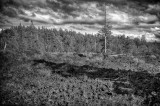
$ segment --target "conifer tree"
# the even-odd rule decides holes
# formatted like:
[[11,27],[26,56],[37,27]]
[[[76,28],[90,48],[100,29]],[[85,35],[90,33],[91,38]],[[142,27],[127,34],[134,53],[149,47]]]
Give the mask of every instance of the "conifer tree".
[[[104,6],[105,12],[105,17],[104,21],[105,19],[105,24],[99,32],[103,37],[104,35],[105,41],[105,54],[107,51],[107,46],[110,46],[109,45],[109,41],[111,34],[111,28],[112,28],[110,24],[107,20],[107,16],[106,15],[107,15],[106,10],[106,4]],[[108,48],[109,48],[110,47],[108,47]]]

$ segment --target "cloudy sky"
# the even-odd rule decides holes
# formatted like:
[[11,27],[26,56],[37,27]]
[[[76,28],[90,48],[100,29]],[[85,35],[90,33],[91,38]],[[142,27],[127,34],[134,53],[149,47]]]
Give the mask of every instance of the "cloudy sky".
[[84,33],[97,33],[104,24],[104,4],[106,4],[107,17],[107,21],[109,21],[113,28],[113,34],[125,34],[129,36],[138,36],[144,34],[146,35],[148,39],[160,38],[160,4],[159,0],[0,0],[0,28],[7,28],[11,26],[19,25],[20,23],[23,25],[30,25],[32,19],[35,26],[44,26],[48,28],[61,28],[66,29],[73,30]]

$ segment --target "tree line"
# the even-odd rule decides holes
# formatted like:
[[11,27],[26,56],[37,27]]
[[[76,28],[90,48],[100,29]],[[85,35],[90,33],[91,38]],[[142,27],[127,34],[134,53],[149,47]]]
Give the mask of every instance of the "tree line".
[[[48,52],[73,52],[82,53],[86,52],[86,53],[90,52],[99,53],[104,53],[106,46],[106,52],[109,54],[120,54],[141,55],[151,55],[151,54],[155,55],[159,57],[160,51],[160,44],[157,42],[148,42],[147,43],[145,39],[140,39],[136,38],[132,39],[128,37],[125,37],[125,35],[117,36],[111,36],[111,34],[107,28],[103,28],[96,34],[86,34],[78,33],[74,31],[58,29],[48,29],[43,27],[41,28],[37,28],[33,26],[24,26],[20,25],[18,26],[14,26],[8,29],[2,30],[0,34],[0,49],[1,51],[5,51],[17,54],[18,53],[25,53],[29,51],[29,52],[45,54],[43,53]],[[105,33],[109,34],[106,38],[106,43],[104,43],[105,39],[104,40],[104,35]]]

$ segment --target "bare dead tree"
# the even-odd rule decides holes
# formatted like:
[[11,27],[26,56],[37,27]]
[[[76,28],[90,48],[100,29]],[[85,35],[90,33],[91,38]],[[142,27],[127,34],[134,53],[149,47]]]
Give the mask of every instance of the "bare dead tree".
[[104,21],[105,24],[103,28],[101,29],[100,33],[102,33],[105,39],[105,55],[107,52],[107,44],[108,43],[109,46],[109,41],[107,42],[107,40],[108,39],[109,40],[109,36],[111,35],[111,27],[108,21],[107,22],[107,17],[106,4],[104,4],[105,20],[104,18],[105,23]]
[[[105,14],[105,27],[107,22],[106,17],[107,19],[106,14],[107,16],[106,9],[106,4],[104,4]],[[107,52],[106,49],[106,45],[107,47],[106,43],[107,37],[106,36],[107,36],[105,32],[105,54]]]
[[3,52],[5,52],[7,45],[6,41],[4,47]]

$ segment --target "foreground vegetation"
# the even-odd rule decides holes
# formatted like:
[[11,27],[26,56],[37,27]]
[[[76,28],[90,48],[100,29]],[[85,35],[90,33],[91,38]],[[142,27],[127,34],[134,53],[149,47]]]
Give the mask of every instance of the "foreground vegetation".
[[[10,61],[2,65],[5,66],[1,71],[1,97],[3,97],[1,101],[3,105],[11,105],[24,106],[28,105],[37,106],[45,105],[50,106],[54,105],[57,106],[83,106],[81,105],[90,106],[98,106],[102,105],[115,106],[141,106],[146,99],[148,105],[150,101],[147,97],[155,95],[158,96],[160,92],[160,78],[159,74],[150,74],[147,72],[142,71],[140,72],[136,72],[129,70],[125,70],[108,68],[102,67],[110,64],[104,61],[106,60],[101,60],[99,55],[99,60],[95,59],[93,62],[93,58],[89,59],[86,57],[82,57],[77,54],[61,54],[57,53],[59,54],[46,55],[42,57],[31,60],[21,61],[15,59],[13,63],[10,59]],[[96,65],[96,62],[99,62],[99,65]]]

